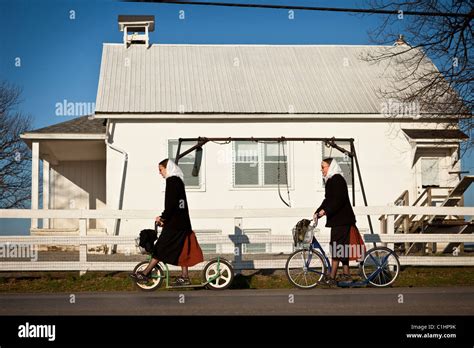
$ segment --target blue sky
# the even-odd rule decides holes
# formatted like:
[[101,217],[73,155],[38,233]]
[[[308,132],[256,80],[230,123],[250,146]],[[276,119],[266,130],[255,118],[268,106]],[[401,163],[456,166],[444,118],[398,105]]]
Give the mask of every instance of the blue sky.
[[[151,43],[201,43],[292,44],[369,44],[367,30],[375,21],[377,17],[365,17],[327,12],[295,11],[295,20],[288,20],[288,11],[281,10],[188,6],[161,4],[130,3],[109,1],[27,1],[23,0],[13,1],[0,0],[0,21],[2,28],[0,60],[2,78],[23,87],[23,100],[21,110],[34,116],[34,128],[65,121],[65,116],[55,116],[55,104],[64,100],[75,102],[95,102],[103,42],[121,42],[122,36],[118,29],[116,17],[120,14],[146,14],[155,15],[156,29],[151,35]],[[312,1],[316,5],[335,5],[335,1]],[[185,10],[185,20],[178,19],[180,10]],[[352,1],[339,1],[340,6],[352,5]],[[21,58],[21,67],[14,66],[17,58]],[[309,1],[300,1],[293,4],[309,5]],[[73,10],[75,19],[69,19]],[[283,4],[288,2],[272,1]]]
[[[21,111],[33,116],[33,129],[72,119],[71,117],[55,115],[55,105],[66,100],[72,102],[95,102],[103,42],[122,42],[122,34],[118,31],[117,18],[118,14],[146,14],[155,16],[156,28],[151,35],[151,43],[294,44],[371,44],[367,31],[377,25],[380,16],[365,16],[340,13],[309,11],[295,11],[295,20],[288,20],[288,10],[232,8],[161,4],[131,3],[93,0],[73,1],[47,0],[20,0],[14,1],[0,0],[0,77],[23,88],[23,101],[20,106]],[[357,7],[363,1],[290,1],[272,0],[259,3],[285,4],[342,7]],[[474,155],[464,161],[465,169],[474,172]],[[471,189],[468,200],[474,203],[474,194]],[[182,9],[186,18],[182,21],[179,16]],[[21,66],[16,68],[17,57],[21,59]],[[72,10],[75,18],[71,19]]]

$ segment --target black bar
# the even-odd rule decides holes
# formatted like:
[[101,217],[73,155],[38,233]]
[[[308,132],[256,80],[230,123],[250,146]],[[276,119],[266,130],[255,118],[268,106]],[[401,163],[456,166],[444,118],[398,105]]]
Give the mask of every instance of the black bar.
[[[179,159],[183,157],[200,147],[201,147],[206,144],[209,140],[208,138],[201,138],[193,139],[181,138],[179,139],[179,143],[180,145],[182,141],[198,141],[198,144],[197,144],[184,152],[181,154],[179,154],[179,150],[176,156],[176,160],[180,160]],[[177,161],[175,162],[178,163]]]
[[[213,138],[201,137],[196,138],[180,138],[180,140],[185,141],[197,141],[201,140],[212,141],[257,141],[255,142],[262,141],[273,141],[277,142],[286,141],[320,141],[324,142],[339,141],[346,141],[348,142],[353,141],[353,138],[330,138],[298,137],[226,137],[228,138],[220,137]],[[341,148],[343,152],[347,152],[347,150]]]
[[175,159],[175,163],[178,164],[180,157],[179,157],[181,146],[182,141],[180,138],[178,141],[178,145],[176,154]]
[[[363,199],[365,206],[368,206],[367,200],[364,187],[359,165],[358,159],[356,154],[354,151],[354,158],[356,165],[357,173],[359,178],[359,182],[361,186],[361,188]],[[371,234],[373,234],[374,233],[370,215],[367,215],[367,217]],[[375,248],[376,244],[376,243],[373,243]]]
[[[233,346],[247,347],[251,343],[260,346],[286,344],[291,347],[298,343],[304,346],[308,339],[317,342],[309,345],[313,347],[328,344],[332,347],[337,336],[337,345],[389,347],[394,344],[409,344],[431,347],[435,346],[454,347],[458,345],[472,347],[473,316],[327,316],[181,316],[154,316],[147,312],[147,308],[141,308],[143,316],[129,316],[6,316],[0,317],[1,335],[0,339],[2,348],[17,347],[39,347],[70,346],[85,347],[117,345],[136,347],[140,345],[158,347],[170,344],[178,347],[185,344],[191,347],[197,345],[222,347]],[[55,334],[54,341],[48,341],[48,337],[19,337],[19,327],[27,323],[37,325],[55,325]],[[430,332],[455,333],[456,337],[439,339],[431,338],[409,338],[408,334],[417,333],[424,334]],[[413,326],[434,326],[433,330],[428,329],[421,331]],[[453,325],[454,329],[438,329],[446,325]],[[133,305],[141,305],[139,301]]]

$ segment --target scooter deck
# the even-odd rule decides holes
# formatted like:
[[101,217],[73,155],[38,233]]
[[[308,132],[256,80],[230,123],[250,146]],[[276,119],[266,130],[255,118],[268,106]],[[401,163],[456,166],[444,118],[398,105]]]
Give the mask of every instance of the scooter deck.
[[199,288],[204,287],[208,284],[206,283],[202,284],[201,282],[201,284],[197,284],[183,285],[170,285],[165,288],[169,289],[173,289],[190,288]]

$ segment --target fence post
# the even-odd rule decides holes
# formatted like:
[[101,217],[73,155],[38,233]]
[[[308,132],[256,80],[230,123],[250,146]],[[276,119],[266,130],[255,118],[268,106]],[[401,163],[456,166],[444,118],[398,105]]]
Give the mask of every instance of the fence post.
[[[43,160],[43,207],[44,211],[49,209],[50,194],[50,165],[48,161],[44,159]],[[44,220],[43,218],[43,228],[45,229],[49,229],[50,227],[50,220],[49,218],[45,218]]]
[[[388,216],[387,214],[387,234],[390,235],[394,235],[394,216],[393,214],[389,214]],[[387,246],[389,248],[393,250],[394,250],[394,243],[388,243]]]
[[[234,216],[234,237],[235,235],[237,241],[243,234],[243,221],[242,217],[236,216]],[[242,264],[243,256],[243,250],[242,243],[238,241],[234,243],[234,262],[237,264]],[[235,273],[237,274],[241,274],[241,270],[236,268],[235,269]],[[242,206],[235,206],[235,209],[242,209]]]
[[[32,148],[32,157],[31,161],[32,165],[31,173],[32,177],[31,186],[31,210],[38,210],[39,196],[39,142],[35,141],[31,144]],[[31,218],[31,228],[34,229],[38,228],[38,218]]]
[[386,215],[382,215],[380,219],[380,233],[382,234],[386,234],[387,231],[386,228],[387,219],[386,221]]
[[[404,234],[408,234],[409,232],[409,215],[406,215],[403,219],[403,228]],[[407,242],[404,243],[405,249],[406,250],[408,250],[410,246],[411,245]]]
[[81,237],[81,241],[79,247],[79,266],[80,274],[81,276],[85,274],[87,269],[86,267],[87,257],[87,244],[83,244],[82,239],[82,237],[86,237],[87,235],[87,219],[83,218],[79,218],[79,236]]

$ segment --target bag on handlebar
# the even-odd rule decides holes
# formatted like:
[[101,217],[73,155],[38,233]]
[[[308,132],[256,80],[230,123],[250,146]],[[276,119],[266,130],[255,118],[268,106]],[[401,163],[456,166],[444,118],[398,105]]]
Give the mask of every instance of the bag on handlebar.
[[144,249],[145,252],[150,253],[153,251],[154,244],[157,239],[157,231],[155,230],[149,229],[145,229],[140,232],[138,245],[140,249]]

